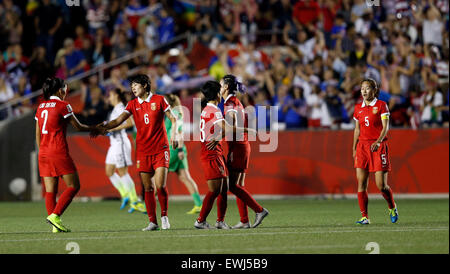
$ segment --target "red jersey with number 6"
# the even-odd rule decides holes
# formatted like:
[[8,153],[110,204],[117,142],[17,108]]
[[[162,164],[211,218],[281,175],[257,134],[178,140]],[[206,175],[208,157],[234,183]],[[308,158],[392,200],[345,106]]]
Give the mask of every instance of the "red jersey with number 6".
[[52,96],[47,100],[40,104],[35,115],[35,119],[38,123],[40,130],[40,142],[39,155],[68,155],[69,151],[66,139],[66,131],[69,120],[67,118],[74,114],[69,103],[62,101],[58,96]]
[[165,150],[169,150],[169,145],[164,123],[164,118],[165,112],[170,110],[170,106],[164,97],[162,96],[150,93],[149,97],[147,99],[143,100],[136,98],[127,103],[125,111],[133,115],[133,118],[137,129],[136,142],[136,150],[137,156],[158,154]]
[[[359,123],[360,129],[359,141],[376,141],[379,137],[383,128],[382,123],[382,117],[390,115],[387,104],[383,101],[379,100],[375,98],[369,105],[366,105],[364,101],[362,104],[356,104],[354,111],[353,119]],[[387,140],[386,136],[383,141]]]
[[215,126],[217,123],[223,121],[224,119],[221,111],[216,105],[208,103],[206,107],[202,111],[200,119],[200,130],[201,152],[201,159],[208,159],[208,160],[223,156],[222,140],[217,144],[214,150],[209,150],[206,146],[210,141],[221,134]]

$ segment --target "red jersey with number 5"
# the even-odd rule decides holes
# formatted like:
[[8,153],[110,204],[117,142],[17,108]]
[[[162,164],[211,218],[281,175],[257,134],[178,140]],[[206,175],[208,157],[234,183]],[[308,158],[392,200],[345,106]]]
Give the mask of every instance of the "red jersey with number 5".
[[40,142],[39,155],[68,155],[69,151],[66,139],[66,133],[67,125],[69,122],[69,117],[74,114],[69,103],[62,101],[58,96],[52,96],[47,100],[40,104],[35,115],[35,119],[38,123],[40,130]]
[[150,93],[149,97],[147,99],[143,100],[136,98],[127,103],[125,111],[133,115],[133,118],[137,129],[136,142],[136,150],[137,156],[148,155],[155,155],[165,150],[169,150],[169,145],[164,123],[164,118],[165,112],[170,110],[170,106],[164,97],[162,96]]
[[214,150],[210,150],[205,146],[214,138],[220,136],[221,132],[217,130],[216,124],[224,120],[221,110],[217,106],[213,104],[208,103],[206,107],[202,111],[200,119],[200,130],[201,152],[201,159],[206,160],[210,160],[219,157],[223,156],[222,140],[217,144]]
[[[383,128],[382,123],[382,117],[390,115],[387,104],[383,101],[379,100],[375,98],[368,106],[364,103],[355,105],[353,119],[359,123],[360,133],[359,137],[359,141],[376,141],[379,137]],[[383,141],[387,140],[386,136]]]

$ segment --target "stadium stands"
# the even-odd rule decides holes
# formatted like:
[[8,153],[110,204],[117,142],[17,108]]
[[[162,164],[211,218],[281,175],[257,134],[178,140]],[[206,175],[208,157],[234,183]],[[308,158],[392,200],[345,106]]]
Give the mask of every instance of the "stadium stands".
[[[418,128],[423,127],[448,126],[449,98],[448,44],[449,22],[448,0],[415,1],[397,0],[385,1],[379,6],[370,6],[363,0],[251,0],[245,1],[223,0],[182,1],[176,0],[159,1],[151,0],[82,0],[80,6],[67,6],[64,0],[37,0],[23,1],[1,0],[0,8],[0,120],[12,117],[34,109],[39,97],[31,96],[24,100],[17,99],[39,90],[46,76],[55,76],[67,79],[80,76],[71,86],[71,94],[81,94],[79,115],[88,123],[103,119],[109,109],[103,99],[110,88],[128,89],[127,77],[135,71],[146,72],[151,76],[156,90],[161,93],[172,92],[179,94],[184,105],[190,106],[193,97],[199,96],[197,88],[202,79],[219,79],[227,73],[237,74],[247,87],[247,93],[239,95],[245,105],[279,106],[278,122],[289,128],[347,128],[351,122],[354,106],[359,100],[359,82],[365,77],[375,78],[381,86],[380,99],[389,103],[392,126]],[[116,61],[113,67],[101,67]]]

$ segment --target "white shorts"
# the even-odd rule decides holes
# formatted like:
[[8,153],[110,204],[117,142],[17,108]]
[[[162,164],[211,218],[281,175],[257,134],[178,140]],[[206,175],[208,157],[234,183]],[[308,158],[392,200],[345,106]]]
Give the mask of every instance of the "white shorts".
[[121,145],[120,143],[111,145],[108,150],[105,163],[108,164],[113,165],[117,168],[121,168],[127,166],[131,166],[132,164],[131,153],[131,145],[129,141],[127,142],[123,142]]

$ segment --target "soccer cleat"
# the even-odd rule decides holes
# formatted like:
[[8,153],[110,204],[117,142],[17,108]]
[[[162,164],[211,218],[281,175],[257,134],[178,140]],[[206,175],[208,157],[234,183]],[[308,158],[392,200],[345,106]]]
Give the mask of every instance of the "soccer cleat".
[[163,216],[161,217],[162,229],[165,230],[170,229],[170,225],[169,220],[167,216]]
[[392,209],[389,209],[389,213],[390,217],[392,223],[396,223],[398,219],[398,215],[399,217],[397,207],[396,207]]
[[129,197],[126,197],[122,199],[122,204],[121,202],[120,210],[123,210],[129,202],[130,198],[129,200]]
[[202,207],[200,206],[194,206],[191,210],[186,213],[191,215],[195,214],[200,213]]
[[231,227],[227,225],[224,221],[216,221],[215,227],[218,229],[231,229]]
[[52,226],[52,233],[59,233],[60,232],[56,227]]
[[63,225],[59,216],[53,213],[47,217],[46,220],[46,221],[52,225],[61,232],[70,232],[70,229],[67,228]]
[[355,222],[357,223],[355,224],[366,225],[370,224],[370,220],[366,217],[362,217],[359,221]]
[[198,229],[211,229],[210,225],[206,221],[200,222],[199,222],[196,220],[194,224],[194,227]]
[[145,205],[141,202],[135,202],[130,204],[130,210],[129,208],[128,213],[132,213],[136,210],[146,214],[147,213],[146,210]]
[[160,230],[158,225],[152,222],[151,221],[147,227],[142,229],[142,231],[149,231]]
[[259,213],[256,213],[255,220],[254,224],[253,224],[252,228],[256,228],[259,224],[260,225],[263,220],[269,213],[267,209],[263,208],[263,211]]
[[244,223],[240,222],[239,223],[232,227],[232,229],[247,229],[251,227],[249,222]]

